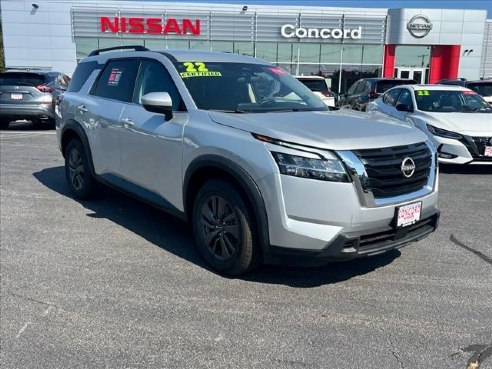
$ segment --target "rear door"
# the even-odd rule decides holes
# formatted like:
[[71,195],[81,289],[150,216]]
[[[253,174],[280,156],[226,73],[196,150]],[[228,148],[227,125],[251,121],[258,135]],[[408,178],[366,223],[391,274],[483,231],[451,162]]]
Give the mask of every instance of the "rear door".
[[6,72],[0,74],[0,104],[4,105],[18,106],[19,108],[31,105],[38,105],[46,104],[51,101],[51,95],[39,90],[46,83],[45,76],[41,74],[28,72]]
[[121,115],[124,105],[132,100],[134,85],[138,69],[139,59],[113,59],[108,61],[99,76],[91,92],[92,96],[84,100],[80,100],[79,104],[76,108],[80,121],[85,121],[88,127],[92,127],[87,132],[91,147],[96,173],[105,179],[116,184],[120,184],[121,169],[120,147],[121,135]]

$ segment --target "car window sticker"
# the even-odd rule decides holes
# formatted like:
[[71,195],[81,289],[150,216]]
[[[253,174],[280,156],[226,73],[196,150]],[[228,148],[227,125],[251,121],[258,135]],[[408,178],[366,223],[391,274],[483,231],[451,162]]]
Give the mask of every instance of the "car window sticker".
[[417,93],[418,96],[430,96],[430,94],[429,90],[418,90]]
[[113,68],[109,76],[107,84],[109,86],[118,86],[123,72],[124,71],[118,68]]
[[182,66],[186,67],[186,71],[180,73],[181,78],[200,77],[220,77],[222,76],[221,72],[217,71],[209,71],[204,62],[185,62]]

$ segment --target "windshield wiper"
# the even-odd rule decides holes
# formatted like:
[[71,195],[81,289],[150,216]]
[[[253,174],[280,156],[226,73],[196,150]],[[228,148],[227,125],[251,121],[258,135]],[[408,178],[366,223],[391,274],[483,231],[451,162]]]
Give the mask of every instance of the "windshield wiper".
[[235,110],[216,109],[215,109],[209,109],[209,111],[213,111],[226,113],[230,113],[243,114],[247,113],[246,111],[237,109]]

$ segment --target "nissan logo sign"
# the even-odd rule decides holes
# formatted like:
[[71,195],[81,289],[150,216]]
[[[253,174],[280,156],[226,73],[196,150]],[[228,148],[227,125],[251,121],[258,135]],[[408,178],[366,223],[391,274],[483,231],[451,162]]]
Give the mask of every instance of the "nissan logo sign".
[[403,159],[401,166],[401,170],[404,176],[404,177],[409,178],[413,175],[416,169],[416,167],[415,162],[409,157],[407,157]]
[[410,19],[410,20],[407,24],[407,28],[411,35],[416,38],[422,38],[429,34],[433,27],[432,23],[429,18],[423,15],[416,15]]

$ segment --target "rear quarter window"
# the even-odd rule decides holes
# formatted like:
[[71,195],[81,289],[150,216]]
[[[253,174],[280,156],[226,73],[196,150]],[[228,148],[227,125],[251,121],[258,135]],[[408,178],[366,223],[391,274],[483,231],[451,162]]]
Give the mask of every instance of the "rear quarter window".
[[79,63],[74,73],[72,78],[69,82],[67,92],[79,92],[82,87],[94,70],[102,68],[95,60],[91,62],[85,62]]
[[109,61],[100,75],[98,79],[97,84],[94,90],[94,95],[105,98],[126,102],[131,102],[132,100],[134,87],[139,65],[139,60],[135,59],[119,59]]
[[8,85],[15,86],[32,86],[34,87],[45,83],[45,76],[33,73],[27,73],[19,72],[21,73],[13,72],[8,72],[0,74],[0,86],[4,86]]

